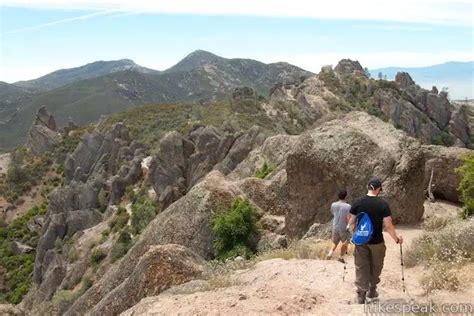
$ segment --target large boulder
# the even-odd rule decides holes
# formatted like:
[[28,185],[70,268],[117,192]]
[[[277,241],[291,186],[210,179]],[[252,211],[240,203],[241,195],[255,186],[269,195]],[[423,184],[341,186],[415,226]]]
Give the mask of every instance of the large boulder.
[[413,222],[419,220],[423,213],[424,196],[423,192],[424,162],[419,142],[380,120],[365,113],[352,112],[342,120],[331,121],[316,129],[303,134],[286,161],[290,208],[286,215],[286,227],[288,236],[292,238],[301,237],[314,222],[327,222],[332,217],[329,211],[330,203],[334,201],[335,192],[341,188],[347,188],[351,200],[365,194],[368,180],[373,177],[380,177],[384,183],[384,197],[391,205],[393,217],[396,222]]
[[60,133],[57,130],[57,129],[54,117],[47,111],[45,106],[43,106],[38,109],[35,120],[33,124],[30,129],[28,138],[27,145],[33,154],[40,154],[51,151],[53,150],[55,146],[59,144],[62,138]]
[[[424,187],[427,191],[431,179],[432,183],[431,191],[435,198],[446,200],[456,203],[459,203],[459,193],[457,189],[458,188],[462,177],[455,169],[463,164],[462,156],[472,151],[462,148],[438,146],[426,146],[424,149],[426,159],[424,181]],[[431,174],[433,174],[432,180]]]
[[116,315],[124,311],[138,303],[143,297],[154,296],[173,286],[187,282],[200,276],[204,270],[205,260],[201,257],[187,248],[180,245],[172,244],[165,245],[151,246],[147,252],[142,256],[130,275],[121,285],[114,289],[95,306],[89,313],[91,315]]

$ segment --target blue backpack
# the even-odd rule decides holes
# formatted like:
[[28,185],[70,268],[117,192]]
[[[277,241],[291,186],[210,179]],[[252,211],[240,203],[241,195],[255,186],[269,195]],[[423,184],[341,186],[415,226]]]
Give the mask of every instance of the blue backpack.
[[373,232],[373,225],[371,220],[368,214],[362,212],[358,214],[357,214],[355,218],[357,222],[357,226],[352,237],[351,242],[356,245],[362,245],[366,244],[371,240]]

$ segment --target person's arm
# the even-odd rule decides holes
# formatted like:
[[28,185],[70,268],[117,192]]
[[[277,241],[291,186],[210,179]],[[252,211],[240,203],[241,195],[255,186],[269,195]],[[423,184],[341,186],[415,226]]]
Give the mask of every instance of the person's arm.
[[350,213],[348,215],[348,223],[347,228],[350,232],[352,235],[355,229],[355,215]]
[[398,237],[394,226],[392,221],[392,217],[390,216],[386,216],[388,217],[384,217],[383,222],[384,220],[384,226],[386,231],[398,245],[403,243],[403,239],[401,235],[399,236]]

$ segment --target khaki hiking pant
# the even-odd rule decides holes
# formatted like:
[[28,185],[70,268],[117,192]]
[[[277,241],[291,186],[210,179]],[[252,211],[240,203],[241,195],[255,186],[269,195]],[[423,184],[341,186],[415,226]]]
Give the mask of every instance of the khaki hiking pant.
[[380,275],[382,271],[386,249],[384,242],[377,244],[355,245],[354,258],[356,273],[356,278],[355,283],[358,292],[367,292],[371,288],[375,288],[380,281]]

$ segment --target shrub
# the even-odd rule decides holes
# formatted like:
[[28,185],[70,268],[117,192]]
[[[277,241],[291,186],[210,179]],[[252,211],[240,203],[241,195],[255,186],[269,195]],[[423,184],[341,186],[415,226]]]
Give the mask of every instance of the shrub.
[[107,253],[104,249],[100,248],[96,248],[92,251],[91,256],[91,262],[93,266],[97,266],[103,260],[107,257]]
[[159,210],[159,208],[157,204],[151,200],[144,196],[140,196],[132,206],[131,226],[133,234],[139,234],[148,224],[155,217]]
[[435,290],[440,290],[445,289],[451,291],[455,291],[459,288],[460,282],[454,269],[451,269],[449,265],[445,263],[440,263],[435,265],[428,275],[424,276],[421,280],[421,284],[426,294],[428,294]]
[[449,263],[457,265],[464,264],[465,262],[472,261],[474,257],[474,219],[464,220],[457,219],[443,228],[432,232],[427,232],[413,241],[412,246],[408,249],[405,261],[407,266],[413,266],[421,263],[430,266],[434,266],[441,262]]
[[26,147],[20,147],[11,152],[11,159],[6,177],[2,180],[0,194],[6,198],[8,202],[13,203],[23,194],[31,189],[32,186],[38,183],[49,169],[52,163],[51,159],[48,155],[38,156],[27,155]]
[[258,232],[256,224],[257,220],[257,211],[250,205],[248,200],[235,199],[231,209],[226,212],[216,214],[211,221],[212,229],[214,236],[214,249],[216,258],[222,260],[234,257],[240,255],[247,257],[253,252],[250,246],[252,238],[256,236]]
[[125,255],[132,246],[133,245],[131,237],[129,233],[125,231],[122,231],[119,235],[119,236],[116,242],[112,247],[110,254],[110,259],[111,263],[113,263]]
[[448,146],[448,147],[453,145],[454,143],[454,138],[449,132],[445,131],[441,131],[433,140],[433,144],[438,145]]
[[125,227],[128,223],[130,217],[128,213],[125,208],[119,207],[117,211],[117,215],[109,222],[109,227],[112,232],[116,232],[120,230]]
[[76,293],[70,290],[60,290],[56,292],[51,300],[51,305],[52,303],[53,308],[61,314],[65,312],[73,303],[78,297],[78,293]]
[[109,200],[109,192],[103,188],[101,188],[99,192],[98,197],[99,211],[102,213],[104,213],[107,208]]
[[472,153],[463,157],[464,164],[456,170],[460,174],[463,176],[458,189],[461,195],[460,198],[464,205],[463,210],[461,216],[464,218],[474,215],[474,153]]
[[275,169],[273,167],[269,167],[266,161],[265,161],[261,169],[255,173],[255,177],[260,178],[258,179],[263,179]]
[[446,217],[433,216],[432,218],[426,219],[425,220],[422,225],[423,229],[430,232],[439,230],[443,228],[449,224],[450,223],[450,219]]

